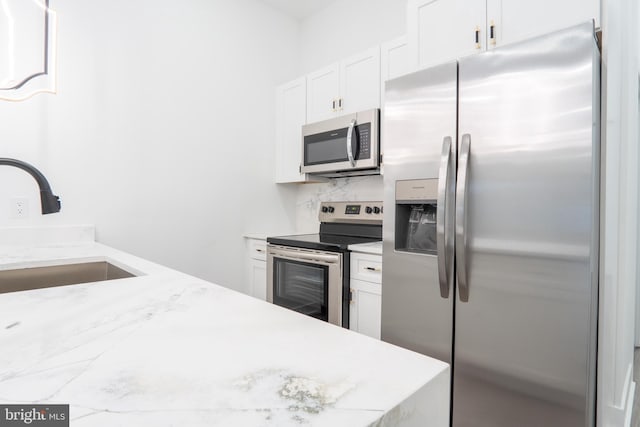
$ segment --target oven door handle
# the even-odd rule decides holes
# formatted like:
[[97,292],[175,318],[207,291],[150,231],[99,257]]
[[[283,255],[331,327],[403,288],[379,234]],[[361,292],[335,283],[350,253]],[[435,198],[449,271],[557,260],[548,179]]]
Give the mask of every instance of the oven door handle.
[[319,254],[313,253],[306,253],[294,252],[294,253],[269,249],[268,248],[268,252],[275,257],[293,260],[298,260],[315,262],[319,262],[329,264],[337,264],[340,260],[340,256],[338,255]]

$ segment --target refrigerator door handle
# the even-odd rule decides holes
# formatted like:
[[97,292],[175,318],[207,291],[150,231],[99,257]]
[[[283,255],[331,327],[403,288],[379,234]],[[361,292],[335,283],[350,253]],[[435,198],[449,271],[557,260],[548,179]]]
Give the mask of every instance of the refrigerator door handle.
[[452,137],[446,136],[443,141],[438,184],[437,233],[438,273],[441,297],[447,299],[449,296],[449,275],[452,270],[453,254],[449,254],[451,246],[450,237],[447,226],[449,221],[447,220],[449,212],[447,212],[448,199],[447,195],[449,188],[451,178],[452,166]]
[[462,302],[468,302],[469,296],[469,287],[467,271],[466,249],[467,245],[466,228],[467,217],[466,212],[466,199],[471,138],[470,134],[463,134],[460,151],[456,196],[456,216],[455,239],[459,296]]

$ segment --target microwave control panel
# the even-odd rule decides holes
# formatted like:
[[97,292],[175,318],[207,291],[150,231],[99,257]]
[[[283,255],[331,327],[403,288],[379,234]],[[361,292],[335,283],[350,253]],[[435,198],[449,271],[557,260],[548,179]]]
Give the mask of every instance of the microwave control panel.
[[359,139],[359,145],[356,158],[358,160],[363,159],[367,159],[371,158],[371,146],[370,139],[371,123],[365,123],[357,126],[357,132]]

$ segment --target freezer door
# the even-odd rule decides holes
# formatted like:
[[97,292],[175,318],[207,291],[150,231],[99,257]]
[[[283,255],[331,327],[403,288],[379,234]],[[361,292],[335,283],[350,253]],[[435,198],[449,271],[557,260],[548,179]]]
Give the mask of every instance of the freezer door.
[[591,22],[570,29],[462,59],[459,63],[459,149],[456,239],[458,288],[455,313],[455,336],[453,398],[453,425],[480,427],[594,426],[595,352],[596,336],[599,149],[599,60]]
[[452,220],[455,184],[457,84],[457,63],[453,62],[415,73],[387,82],[382,124],[384,159],[384,193],[382,304],[382,321],[381,338],[386,341],[451,363],[453,323],[453,226]]

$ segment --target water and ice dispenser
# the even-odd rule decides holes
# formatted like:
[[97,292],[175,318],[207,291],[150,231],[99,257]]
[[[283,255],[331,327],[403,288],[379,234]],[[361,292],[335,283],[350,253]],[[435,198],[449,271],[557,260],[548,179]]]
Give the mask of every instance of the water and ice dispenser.
[[395,234],[395,249],[398,251],[437,255],[437,203],[438,179],[421,179],[419,180],[408,180],[396,181],[395,204],[396,213]]

